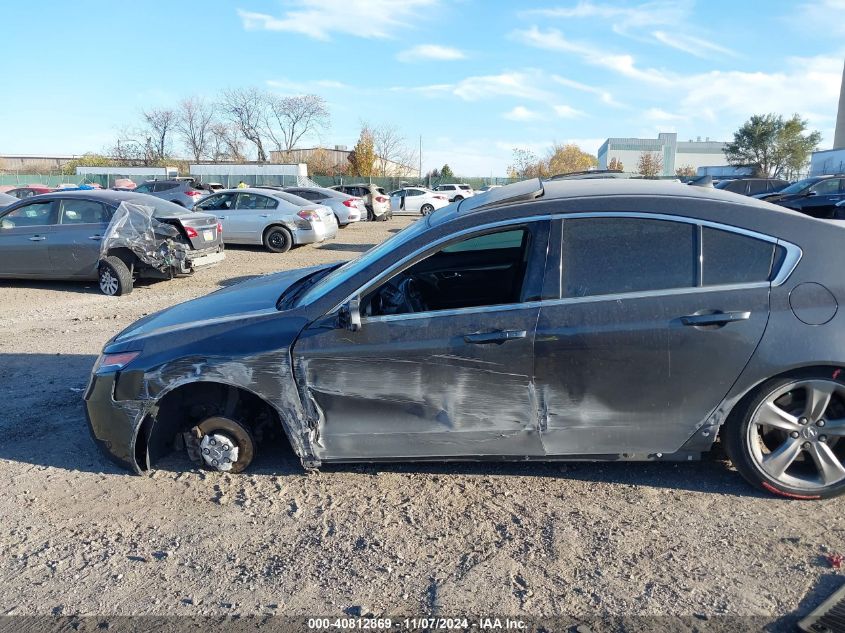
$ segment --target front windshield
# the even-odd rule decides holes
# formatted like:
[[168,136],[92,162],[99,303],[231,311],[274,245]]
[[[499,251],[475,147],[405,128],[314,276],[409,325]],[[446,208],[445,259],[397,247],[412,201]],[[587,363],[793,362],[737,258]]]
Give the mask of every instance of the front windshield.
[[817,181],[814,179],[804,179],[796,182],[781,190],[777,193],[786,194],[794,194],[800,192],[807,187],[815,183]]
[[357,258],[353,259],[324,277],[301,296],[297,302],[298,306],[307,305],[334,289],[354,276],[379,259],[385,254],[401,246],[427,229],[425,218],[414,222],[386,240],[367,251]]

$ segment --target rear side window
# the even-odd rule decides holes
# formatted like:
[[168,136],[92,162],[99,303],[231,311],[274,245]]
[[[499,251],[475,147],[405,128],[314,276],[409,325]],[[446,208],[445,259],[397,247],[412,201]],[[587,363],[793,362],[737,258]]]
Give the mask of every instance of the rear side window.
[[770,278],[775,248],[775,244],[747,236],[704,226],[702,233],[702,280],[704,286],[765,282]]
[[563,264],[562,268],[563,296],[569,298],[691,287],[695,287],[694,237],[695,227],[689,224],[659,220],[620,218],[585,218],[563,220]]
[[61,208],[60,219],[60,224],[64,225],[105,223],[109,222],[111,215],[103,204],[94,201],[84,200],[72,200],[66,199],[60,201]]
[[269,209],[277,207],[277,202],[271,198],[260,195],[248,193],[242,193],[238,195],[237,209]]
[[134,192],[139,193],[149,193],[153,191],[153,183],[143,183],[135,187]]

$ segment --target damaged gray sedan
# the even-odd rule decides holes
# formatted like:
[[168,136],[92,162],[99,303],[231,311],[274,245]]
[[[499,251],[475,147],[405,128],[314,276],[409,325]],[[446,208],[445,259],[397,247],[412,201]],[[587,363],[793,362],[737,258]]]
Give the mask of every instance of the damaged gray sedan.
[[200,268],[221,262],[225,257],[221,228],[215,216],[189,212],[175,204],[142,194],[118,191],[92,190],[57,192],[28,198],[0,210],[0,279],[97,280],[101,292],[112,297],[132,292],[135,277],[164,279],[190,274]]
[[845,492],[845,316],[837,309],[843,296],[844,228],[748,198],[671,183],[621,180],[529,181],[490,191],[431,213],[350,263],[283,272],[245,282],[144,318],[108,342],[95,367],[85,397],[93,437],[109,456],[136,473],[150,469],[163,454],[179,449],[211,469],[234,472],[246,469],[269,435],[282,432],[307,469],[333,462],[423,460],[696,460],[720,440],[740,473],[757,486],[783,496],[816,499]]

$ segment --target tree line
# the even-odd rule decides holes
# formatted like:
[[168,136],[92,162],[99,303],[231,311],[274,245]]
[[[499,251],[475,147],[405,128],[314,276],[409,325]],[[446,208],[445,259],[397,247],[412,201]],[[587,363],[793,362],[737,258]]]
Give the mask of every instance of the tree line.
[[[113,143],[104,148],[102,153],[88,153],[68,167],[117,165],[146,167],[172,165],[184,157],[197,162],[269,162],[272,152],[279,152],[278,158],[283,162],[300,146],[303,140],[323,136],[330,128],[332,119],[325,98],[315,94],[283,96],[253,87],[224,90],[215,101],[194,95],[184,99],[174,106],[143,109],[136,122],[121,129]],[[332,150],[319,148],[304,158],[312,175],[329,175],[392,176],[398,165],[412,166],[418,157],[397,126],[390,124],[373,125],[362,121],[358,144],[349,159],[338,160]],[[367,145],[373,156],[368,158]]]

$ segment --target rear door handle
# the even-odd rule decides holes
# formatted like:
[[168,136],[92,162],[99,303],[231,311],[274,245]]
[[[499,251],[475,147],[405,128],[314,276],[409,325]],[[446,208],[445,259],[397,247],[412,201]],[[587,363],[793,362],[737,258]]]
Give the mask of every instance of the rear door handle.
[[40,236],[36,235],[29,238],[27,238],[31,241],[42,241],[46,240],[46,236]]
[[469,344],[501,344],[507,341],[521,339],[525,338],[528,333],[524,330],[519,331],[513,330],[503,331],[464,335],[464,341]]
[[684,326],[690,326],[725,325],[732,322],[747,320],[751,317],[751,311],[734,311],[732,312],[716,312],[711,314],[689,315],[681,317],[681,321]]

